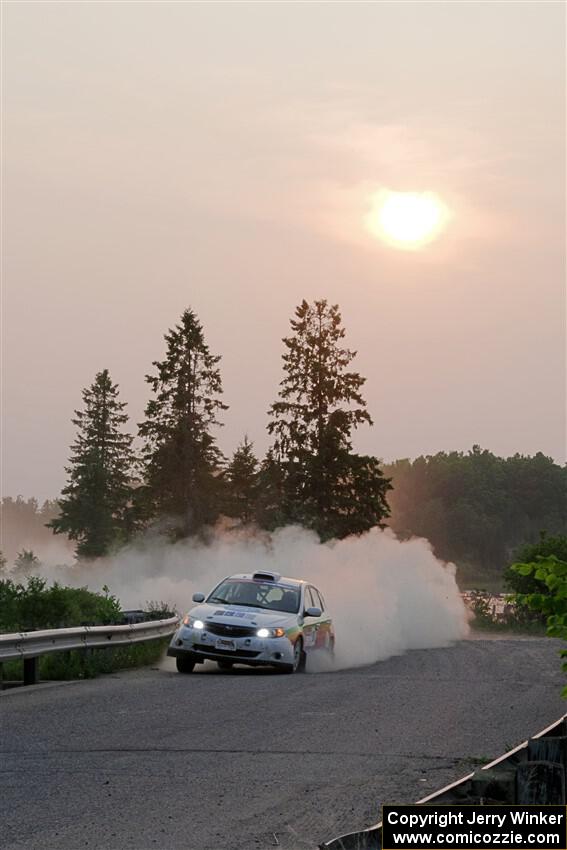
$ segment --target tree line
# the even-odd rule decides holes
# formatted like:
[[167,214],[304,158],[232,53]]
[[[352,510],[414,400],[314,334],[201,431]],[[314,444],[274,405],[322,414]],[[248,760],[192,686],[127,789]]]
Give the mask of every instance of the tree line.
[[11,562],[16,558],[19,552],[23,553],[22,546],[32,549],[46,545],[52,540],[52,533],[45,525],[59,515],[59,507],[56,500],[45,500],[42,504],[35,498],[24,499],[21,495],[15,498],[3,496],[0,505],[0,517],[1,539],[0,570],[3,565],[3,558]]
[[292,523],[312,529],[324,540],[343,537],[387,524],[401,539],[417,536],[428,538],[437,556],[458,563],[463,573],[499,576],[521,545],[538,541],[542,530],[551,536],[567,534],[567,469],[542,454],[501,458],[475,445],[470,452],[445,452],[381,465],[376,457],[354,453],[351,438],[356,428],[373,424],[362,393],[365,379],[351,367],[356,353],[344,346],[345,331],[338,306],[323,300],[299,304],[291,320],[289,335],[283,339],[282,377],[274,403],[268,409],[267,429],[272,442],[265,456],[259,459],[246,435],[231,457],[225,459],[214,436],[228,410],[222,399],[221,357],[210,352],[202,326],[193,310],[185,310],[177,324],[165,334],[165,355],[146,377],[151,394],[137,432],[142,446],[136,452],[125,405],[107,369],[101,371],[83,392],[83,404],[72,419],[77,429],[67,468],[67,483],[58,502],[3,498],[2,503],[3,549],[16,559],[16,572],[32,573],[37,560],[33,552],[19,547],[41,545],[52,531],[68,536],[76,545],[76,555],[83,560],[106,555],[150,527],[174,539],[204,534],[223,516],[235,523],[270,530]]
[[202,326],[194,311],[186,309],[177,324],[165,334],[165,359],[153,362],[153,371],[145,377],[152,393],[138,430],[143,449],[135,453],[124,402],[107,369],[102,370],[82,393],[83,407],[75,412],[76,435],[66,470],[68,478],[59,500],[59,514],[48,522],[48,527],[76,542],[76,555],[83,560],[104,556],[146,528],[155,528],[175,539],[204,534],[223,516],[268,530],[293,522],[315,531],[322,540],[358,534],[383,523],[389,512],[386,495],[391,486],[377,458],[353,452],[352,433],[359,426],[373,424],[361,391],[366,379],[349,367],[357,353],[344,346],[345,331],[338,306],[321,299],[312,303],[303,300],[294,313],[289,336],[284,338],[283,373],[277,397],[268,412],[267,428],[273,442],[264,458],[257,458],[246,435],[230,459],[223,456],[214,434],[228,408],[222,400],[221,356],[211,353]]
[[517,454],[507,458],[499,457],[475,445],[470,452],[441,452],[413,460],[403,459],[384,467],[385,474],[390,477],[393,488],[389,498],[391,513],[389,524],[399,537],[423,536],[432,543],[435,553],[443,559],[453,561],[470,572],[498,573],[514,558],[519,547],[527,543],[537,543],[542,531],[551,536],[567,534],[567,467],[559,465],[541,453],[531,457]]

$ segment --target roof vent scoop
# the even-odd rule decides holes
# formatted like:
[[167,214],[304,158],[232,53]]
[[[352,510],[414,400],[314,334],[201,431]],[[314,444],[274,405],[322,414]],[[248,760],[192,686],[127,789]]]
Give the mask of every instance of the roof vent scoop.
[[253,580],[278,582],[281,578],[280,574],[274,572],[264,571],[255,572],[252,576]]

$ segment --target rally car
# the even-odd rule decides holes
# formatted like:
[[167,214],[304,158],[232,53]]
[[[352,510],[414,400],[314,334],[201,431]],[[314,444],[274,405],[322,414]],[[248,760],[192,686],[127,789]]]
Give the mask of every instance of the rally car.
[[333,652],[335,638],[332,621],[326,610],[324,599],[318,589],[304,581],[285,577],[273,572],[262,571],[227,577],[217,585],[207,598],[201,593],[194,593],[193,600],[197,605],[185,617],[171,641],[167,654],[176,658],[177,670],[182,673],[191,673],[196,665],[208,659],[216,661],[220,669],[228,671],[235,663],[253,666],[268,665],[279,668],[283,672],[293,673],[305,670],[307,656],[315,650]]

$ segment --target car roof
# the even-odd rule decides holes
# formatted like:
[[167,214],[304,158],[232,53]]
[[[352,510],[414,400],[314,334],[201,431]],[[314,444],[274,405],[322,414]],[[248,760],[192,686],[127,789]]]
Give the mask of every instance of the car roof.
[[236,579],[252,581],[263,581],[267,583],[272,583],[276,586],[285,586],[298,588],[308,583],[304,580],[280,576],[276,574],[278,578],[271,578],[270,573],[259,573],[249,574],[235,574],[227,577],[227,579]]

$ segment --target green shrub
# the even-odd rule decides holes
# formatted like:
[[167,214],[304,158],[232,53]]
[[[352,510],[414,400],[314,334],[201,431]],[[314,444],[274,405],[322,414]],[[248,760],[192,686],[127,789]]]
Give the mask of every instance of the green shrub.
[[[546,617],[547,629],[547,635],[567,641],[567,561],[552,554],[547,556],[540,555],[532,562],[514,564],[512,568],[518,575],[538,583],[544,588],[543,592],[538,589],[534,592],[529,592],[522,596],[518,596],[519,601],[532,610]],[[560,654],[562,658],[567,658],[567,650],[561,650]],[[567,686],[562,690],[562,695],[567,699]],[[563,671],[567,673],[567,661],[562,666]]]
[[469,598],[469,606],[474,615],[474,627],[482,630],[542,634],[546,633],[544,624],[531,613],[525,606],[516,604],[516,600],[510,596],[502,612],[496,614],[492,602],[492,595],[485,591],[471,591]]
[[85,588],[65,587],[56,582],[48,587],[46,580],[35,575],[27,579],[26,583],[17,583],[10,579],[0,580],[0,633],[5,633],[88,625],[104,625],[122,622],[121,605],[113,595],[96,593]]
[[513,561],[506,569],[504,573],[504,581],[511,591],[517,594],[525,595],[535,593],[550,593],[544,581],[535,577],[535,571],[528,573],[520,573],[516,568],[517,563],[535,563],[540,558],[544,559],[553,556],[561,560],[567,561],[567,536],[550,536],[542,532],[537,543],[525,544],[516,551]]
[[155,600],[150,600],[145,603],[144,610],[149,619],[153,619],[157,620],[162,619],[168,619],[178,614],[176,607],[172,604],[167,602]]
[[522,564],[531,564],[535,565],[542,561],[551,558],[567,561],[567,537],[561,535],[553,537],[542,532],[537,543],[523,545],[517,552],[513,563],[508,566],[504,573],[504,579],[507,585],[514,594],[515,605],[525,621],[546,625],[546,612],[542,607],[538,608],[530,604],[529,600],[534,596],[548,597],[551,591],[542,577],[543,573],[538,573],[537,568],[519,570],[518,566]]
[[[122,611],[118,601],[104,586],[102,595],[84,588],[65,587],[56,582],[49,587],[45,579],[32,576],[23,584],[9,579],[0,580],[0,633],[7,633],[90,625],[109,625],[122,623]],[[57,652],[39,657],[39,675],[42,680],[61,680],[83,678],[91,678],[103,673],[155,663],[162,657],[169,638],[158,638],[150,641],[137,644]],[[3,679],[22,679],[22,661],[16,660],[3,664]],[[147,603],[148,612],[156,620],[170,615],[170,606],[160,602]]]

